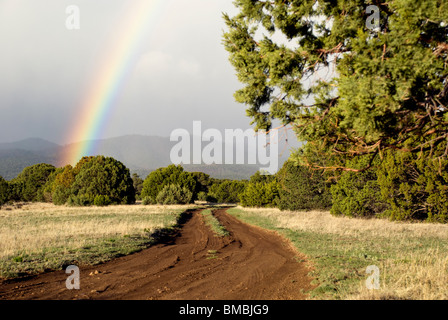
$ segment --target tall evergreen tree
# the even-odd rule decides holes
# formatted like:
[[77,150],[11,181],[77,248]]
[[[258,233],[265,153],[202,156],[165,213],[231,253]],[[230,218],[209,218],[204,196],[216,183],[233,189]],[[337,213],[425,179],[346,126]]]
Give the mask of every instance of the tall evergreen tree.
[[[366,168],[347,168],[345,161],[340,161],[341,156],[371,155],[367,167],[387,149],[415,152],[438,149],[444,150],[437,157],[448,158],[448,1],[434,0],[416,1],[412,0],[366,1],[291,0],[287,1],[235,0],[239,13],[234,17],[223,15],[229,29],[224,35],[224,44],[239,79],[245,86],[234,94],[237,101],[247,105],[247,115],[253,119],[256,129],[270,129],[275,118],[286,124],[292,125],[300,141],[307,141],[310,148],[337,157],[334,163],[327,163],[324,167],[358,171]],[[372,13],[366,8],[374,4],[380,16],[377,28],[372,28],[366,23],[372,20]],[[311,159],[304,159],[308,165],[316,165]],[[333,71],[332,77],[323,76]]]

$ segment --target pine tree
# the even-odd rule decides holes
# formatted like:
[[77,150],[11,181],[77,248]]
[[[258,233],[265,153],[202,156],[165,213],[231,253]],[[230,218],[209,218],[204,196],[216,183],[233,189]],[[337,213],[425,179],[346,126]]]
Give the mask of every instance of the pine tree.
[[[228,29],[224,36],[224,46],[230,54],[230,61],[236,70],[238,79],[245,86],[235,93],[236,101],[247,105],[247,115],[252,118],[256,129],[270,129],[274,119],[278,119],[285,125],[292,125],[300,141],[308,141],[308,146],[334,156],[371,155],[366,168],[348,168],[346,162],[337,160],[332,164],[327,163],[325,167],[356,171],[367,169],[377,156],[382,156],[385,150],[401,150],[415,153],[442,147],[443,152],[437,156],[447,159],[448,153],[448,1],[432,0],[418,1],[410,0],[376,1],[327,1],[321,0],[283,1],[235,0],[239,12],[235,17],[224,16]],[[370,28],[366,23],[371,16],[367,10],[368,5],[375,5],[380,15],[377,28]],[[331,77],[323,76],[333,70]]]

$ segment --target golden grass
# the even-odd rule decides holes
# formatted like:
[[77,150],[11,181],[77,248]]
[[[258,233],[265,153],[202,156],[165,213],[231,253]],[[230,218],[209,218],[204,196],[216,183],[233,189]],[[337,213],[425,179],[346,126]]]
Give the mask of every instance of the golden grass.
[[379,290],[368,290],[365,285],[361,282],[357,292],[347,297],[347,299],[360,300],[372,299],[379,300],[399,299],[414,300],[448,300],[448,263],[447,252],[439,249],[429,249],[424,252],[418,253],[409,253],[403,252],[397,259],[386,259],[377,266],[385,273],[381,278],[383,284]]
[[[448,299],[448,225],[425,223],[395,222],[379,219],[360,219],[332,216],[329,212],[321,211],[301,212],[281,211],[277,209],[263,209],[243,208],[237,208],[251,215],[256,215],[269,220],[278,229],[284,228],[296,232],[298,236],[312,234],[311,239],[315,240],[315,247],[322,245],[318,256],[337,251],[344,258],[337,260],[337,263],[346,262],[350,265],[349,261],[359,253],[368,252],[374,256],[374,260],[366,263],[378,266],[380,270],[380,290],[367,289],[365,282],[368,276],[365,272],[365,267],[355,266],[359,279],[350,284],[349,288],[340,289],[340,299],[400,299],[425,300]],[[326,240],[319,243],[321,238]]]
[[351,218],[343,216],[339,217],[333,216],[327,211],[311,211],[307,212],[291,211],[280,211],[279,209],[265,208],[247,208],[237,207],[248,212],[253,212],[275,220],[279,228],[280,227],[320,233],[344,235],[364,235],[393,238],[397,240],[408,237],[425,237],[429,236],[442,239],[448,239],[448,225],[440,224],[421,223],[395,222],[383,219],[367,219]]
[[96,240],[114,236],[139,235],[172,225],[176,222],[178,212],[186,210],[190,206],[158,206],[126,205],[103,207],[77,207],[55,206],[51,204],[26,204],[19,209],[0,210],[0,259],[17,254],[32,254],[45,248],[62,247],[73,249],[80,248],[89,244]]

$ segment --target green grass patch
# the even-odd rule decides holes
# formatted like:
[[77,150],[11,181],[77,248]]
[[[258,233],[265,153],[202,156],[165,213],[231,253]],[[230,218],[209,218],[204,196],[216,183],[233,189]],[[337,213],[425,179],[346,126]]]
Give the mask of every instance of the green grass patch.
[[206,209],[201,212],[202,216],[203,215],[205,222],[211,229],[216,236],[220,237],[224,237],[229,235],[229,233],[225,228],[225,227],[221,225],[217,218],[212,214],[212,209]]
[[208,250],[206,259],[209,260],[218,258],[218,257],[217,253],[218,254],[217,250]]

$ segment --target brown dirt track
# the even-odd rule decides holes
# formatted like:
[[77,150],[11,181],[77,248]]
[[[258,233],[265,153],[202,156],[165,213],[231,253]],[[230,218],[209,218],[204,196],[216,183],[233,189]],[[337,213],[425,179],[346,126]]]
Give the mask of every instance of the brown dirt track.
[[80,290],[66,290],[65,281],[69,275],[62,271],[50,272],[22,281],[17,280],[0,283],[0,299],[14,300],[19,299],[67,300],[76,299],[125,300],[168,300],[287,300],[306,299],[304,292],[312,288],[310,279],[307,275],[309,271],[303,262],[296,261],[299,255],[286,240],[275,233],[256,227],[244,223],[226,213],[224,208],[213,213],[231,234],[225,238],[216,237],[204,222],[199,210],[188,213],[184,224],[178,236],[170,241],[158,244],[135,254],[119,258],[101,265],[84,267],[80,267]]

